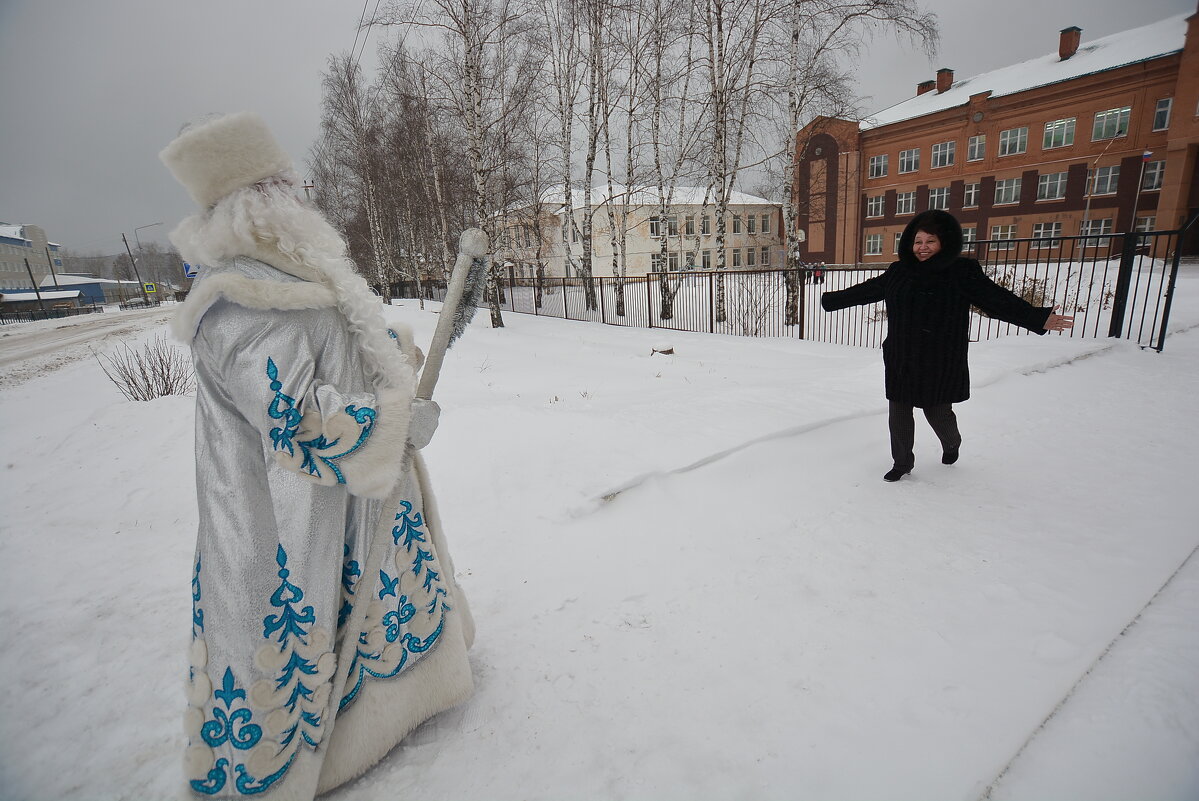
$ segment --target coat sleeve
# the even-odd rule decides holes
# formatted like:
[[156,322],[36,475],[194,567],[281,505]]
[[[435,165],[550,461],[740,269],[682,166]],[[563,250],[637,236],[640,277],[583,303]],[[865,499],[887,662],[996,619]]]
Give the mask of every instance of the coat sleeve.
[[264,453],[283,468],[319,485],[344,485],[349,494],[369,498],[385,498],[401,472],[411,413],[412,387],[377,389],[368,386],[357,359],[352,336],[333,320],[333,311],[276,312],[256,313],[251,321],[243,322],[246,313],[234,306],[230,313],[209,321],[207,314],[200,335],[210,323],[222,328],[210,338],[208,350],[219,363],[218,376],[240,415],[261,434]]
[[890,275],[890,267],[888,271],[842,290],[823,293],[821,297],[822,308],[826,311],[835,311],[853,306],[874,303],[884,300],[886,286]]
[[966,259],[961,286],[968,301],[989,316],[1024,328],[1040,335],[1047,333],[1044,327],[1053,308],[1035,307],[1020,297],[997,284],[986,275],[976,260]]

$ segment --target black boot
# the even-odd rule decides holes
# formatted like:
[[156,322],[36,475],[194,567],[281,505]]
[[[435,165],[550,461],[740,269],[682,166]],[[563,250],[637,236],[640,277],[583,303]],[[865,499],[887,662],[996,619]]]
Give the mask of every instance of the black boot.
[[957,448],[944,450],[942,458],[942,463],[946,465],[952,465],[959,459],[959,449]]
[[912,467],[907,467],[895,466],[883,476],[884,480],[888,482],[897,482],[905,475],[910,474]]

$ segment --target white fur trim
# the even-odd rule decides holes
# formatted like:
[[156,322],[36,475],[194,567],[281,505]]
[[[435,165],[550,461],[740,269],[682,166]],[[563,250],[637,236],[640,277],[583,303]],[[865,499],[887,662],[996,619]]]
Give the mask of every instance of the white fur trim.
[[201,207],[209,208],[231,192],[291,169],[291,160],[279,146],[262,117],[254,112],[239,112],[208,121],[187,129],[159,153],[160,158]]
[[204,313],[222,297],[246,308],[293,310],[322,308],[336,305],[336,298],[332,290],[321,284],[309,282],[288,282],[253,279],[233,273],[221,273],[201,280],[191,292],[171,322],[171,333],[182,342],[190,342],[194,337]]
[[460,617],[456,609],[447,616],[446,627],[435,649],[394,680],[367,681],[355,703],[338,714],[322,767],[317,793],[323,793],[359,776],[378,762],[413,729],[431,717],[467,699],[473,691],[473,684]]
[[340,463],[348,492],[355,496],[378,499],[385,499],[400,476],[411,416],[411,392],[396,388],[381,389],[377,397],[376,418],[373,432],[363,447]]

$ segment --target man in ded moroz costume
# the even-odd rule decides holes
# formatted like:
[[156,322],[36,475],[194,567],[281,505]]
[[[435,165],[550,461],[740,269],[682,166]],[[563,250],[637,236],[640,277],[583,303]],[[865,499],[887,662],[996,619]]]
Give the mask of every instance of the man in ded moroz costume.
[[436,405],[414,398],[421,357],[409,331],[387,329],[379,301],[351,266],[343,240],[321,215],[298,199],[290,162],[258,115],[242,113],[212,118],[185,129],[160,155],[203,210],[180,224],[171,237],[185,259],[202,265],[201,276],[173,322],[176,335],[190,343],[197,376],[196,445],[199,528],[192,584],[193,612],[188,689],[186,775],[189,790],[198,796],[309,799],[365,772],[421,722],[468,697],[473,687],[467,657],[474,626],[445,544],[423,462],[415,450],[426,444],[436,424]]

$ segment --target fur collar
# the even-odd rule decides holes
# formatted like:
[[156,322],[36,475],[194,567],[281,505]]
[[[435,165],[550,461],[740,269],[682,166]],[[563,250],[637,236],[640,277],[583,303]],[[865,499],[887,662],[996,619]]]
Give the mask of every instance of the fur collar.
[[172,333],[179,340],[190,343],[195,335],[203,315],[215,303],[222,298],[248,308],[287,310],[313,309],[336,306],[335,293],[325,285],[308,281],[290,281],[252,278],[238,272],[221,272],[199,280],[171,322]]

